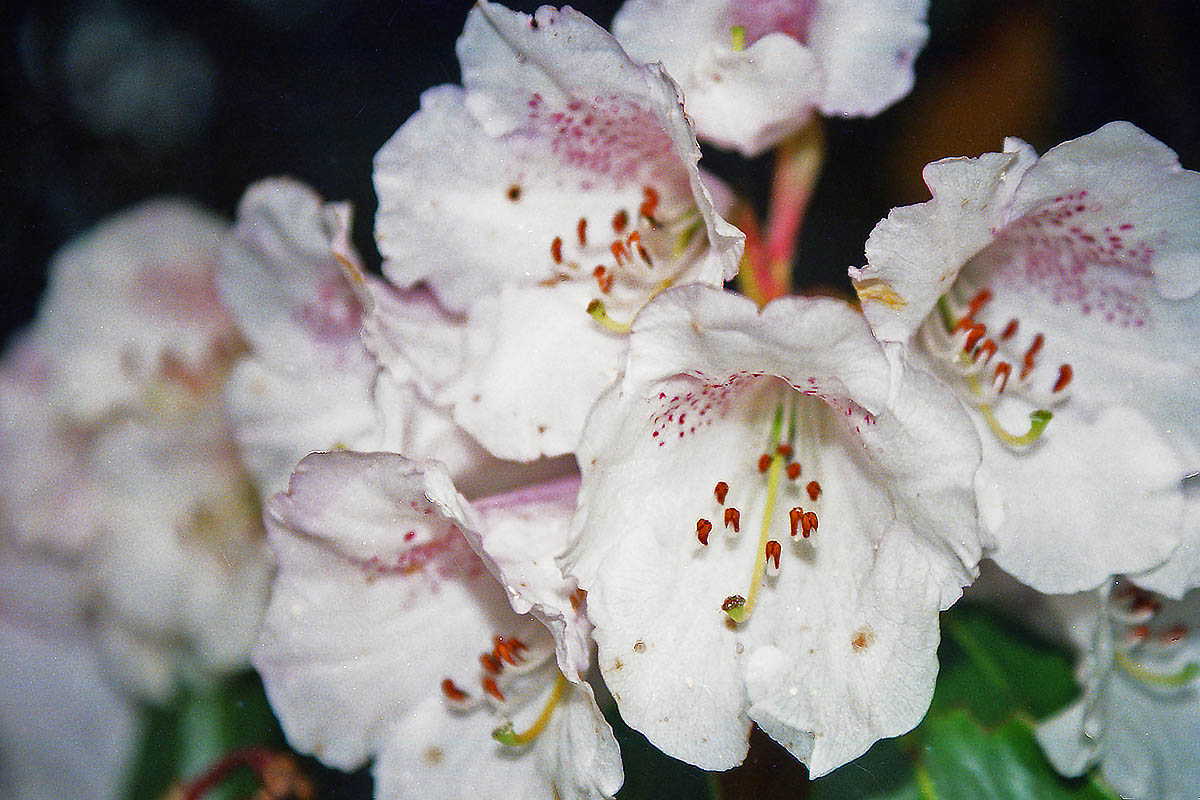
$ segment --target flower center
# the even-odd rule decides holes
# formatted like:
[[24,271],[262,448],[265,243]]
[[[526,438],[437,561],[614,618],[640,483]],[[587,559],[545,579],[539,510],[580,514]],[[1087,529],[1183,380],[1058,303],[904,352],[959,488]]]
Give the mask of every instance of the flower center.
[[1191,632],[1186,625],[1163,623],[1162,603],[1155,595],[1128,584],[1113,593],[1108,608],[1108,615],[1113,624],[1115,641],[1115,664],[1129,677],[1146,686],[1161,690],[1183,690],[1192,686],[1200,675],[1200,664],[1190,661],[1175,669],[1163,669],[1146,665],[1150,661],[1169,661]]
[[[823,490],[817,480],[802,480],[804,468],[794,455],[798,437],[804,441],[806,431],[798,431],[798,422],[807,422],[807,415],[800,412],[800,394],[789,388],[776,404],[765,449],[755,462],[754,469],[764,483],[765,492],[751,492],[742,496],[763,496],[763,511],[749,586],[745,593],[729,595],[720,608],[733,623],[740,624],[748,619],[754,608],[764,580],[771,581],[778,577],[784,547],[774,532],[786,522],[790,537],[799,546],[804,546],[818,527],[819,521],[815,508]],[[741,532],[743,511],[730,502],[730,484],[723,480],[714,484],[713,495],[716,504],[714,517],[732,539]],[[715,522],[702,516],[696,523],[697,541],[706,548]]]
[[[448,706],[457,713],[469,713],[486,704],[493,712],[505,716],[503,721],[491,734],[499,743],[514,747],[523,747],[533,742],[549,723],[566,690],[566,680],[553,664],[553,647],[544,643],[535,643],[533,638],[503,637],[493,636],[493,649],[481,653],[479,658],[478,689],[474,694],[462,688],[449,676],[442,681],[441,690]],[[548,696],[536,718],[524,731],[518,731],[508,715],[523,708],[544,691],[546,680],[552,672],[555,677]]]
[[[1011,318],[992,332],[979,316],[993,298],[991,290],[985,288],[975,292],[965,304],[958,302],[952,293],[939,298],[936,315],[926,320],[921,327],[922,339],[928,351],[939,359],[967,388],[966,396],[984,417],[995,435],[1007,445],[1018,448],[1034,444],[1053,416],[1048,408],[1064,402],[1069,396],[1068,388],[1074,376],[1071,364],[1060,364],[1052,378],[1048,378],[1039,359],[1046,337],[1040,332],[1028,338],[1021,349],[1022,331],[1019,319]],[[996,418],[993,405],[1005,394],[1018,396],[1038,408],[1030,416],[1030,428],[1025,434],[1014,434],[1006,430]]]
[[616,306],[631,317],[650,299],[671,285],[679,273],[698,256],[704,244],[703,219],[694,205],[672,216],[661,208],[659,191],[645,184],[639,207],[618,207],[603,225],[580,216],[573,231],[555,237],[548,245],[555,275],[542,283],[549,286],[568,280],[582,280],[594,283],[599,296],[590,303],[587,310],[603,327],[614,332],[628,333],[628,325],[617,322],[608,315],[608,306]]

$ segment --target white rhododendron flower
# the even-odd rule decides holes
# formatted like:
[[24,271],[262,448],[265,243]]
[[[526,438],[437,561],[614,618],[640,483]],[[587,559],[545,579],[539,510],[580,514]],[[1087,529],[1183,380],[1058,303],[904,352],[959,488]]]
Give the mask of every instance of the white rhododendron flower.
[[702,138],[753,158],[798,130],[817,113],[828,116],[874,116],[908,93],[914,82],[913,65],[929,34],[925,22],[926,0],[627,0],[613,21],[613,33],[635,60],[661,63],[683,90],[687,111]]
[[[1118,122],[1054,148],[1040,158],[1023,142],[1008,139],[1004,152],[935,162],[924,169],[933,200],[895,210],[873,230],[866,247],[868,266],[850,270],[866,315],[879,339],[900,344],[941,373],[971,407],[986,448],[980,486],[983,518],[999,540],[993,557],[1007,571],[1041,591],[1064,593],[1100,586],[1112,574],[1141,572],[1160,564],[1178,546],[1183,506],[1180,479],[1200,464],[1200,431],[1194,411],[1196,292],[1200,287],[1200,174],[1181,169],[1173,151],[1130,124]],[[1174,560],[1172,571],[1139,579],[1145,586],[1177,596],[1200,581],[1195,557]],[[1189,526],[1187,548],[1200,547],[1200,526]]]
[[423,94],[421,108],[376,155],[375,182],[381,202],[375,227],[386,275],[403,288],[424,280],[447,310],[462,315],[463,354],[454,371],[437,366],[438,403],[452,407],[456,421],[498,456],[525,460],[572,451],[593,400],[616,377],[630,319],[648,299],[668,285],[692,281],[718,285],[737,274],[742,235],[718,216],[698,173],[699,149],[673,83],[657,66],[635,66],[608,33],[574,10],[542,8],[533,17],[482,2],[471,11],[458,46],[464,85],[435,87]]
[[[225,249],[220,278],[222,293],[250,345],[230,376],[226,390],[241,453],[264,495],[285,490],[293,467],[309,452],[338,449],[385,450],[416,458],[435,456],[448,467],[457,485],[474,496],[509,488],[528,478],[528,468],[498,461],[455,424],[448,411],[431,402],[438,370],[451,370],[462,361],[463,336],[460,324],[425,289],[400,290],[366,273],[349,243],[350,207],[344,203],[327,203],[305,185],[291,179],[268,179],[251,186],[240,204],[237,226]],[[545,464],[547,474],[561,474],[565,464]]]
[[901,734],[919,723],[929,703],[937,670],[938,612],[952,604],[972,578],[980,555],[972,480],[980,456],[972,426],[951,395],[925,374],[892,368],[860,315],[839,300],[784,297],[759,310],[749,299],[704,286],[669,289],[647,305],[634,324],[625,376],[596,405],[578,454],[583,476],[573,542],[563,564],[587,592],[601,670],[625,720],[664,752],[708,769],[727,769],[744,759],[751,720],[792,752],[818,776],[864,753],[877,738]]
[[133,701],[110,680],[93,641],[94,631],[86,624],[89,582],[81,564],[9,545],[6,530],[0,536],[0,664],[5,665],[0,675],[0,795],[8,800],[59,800],[64,797],[115,800],[126,778],[125,765],[136,744],[136,713]]
[[1200,737],[1200,695],[1196,694],[1200,677],[1200,637],[1193,628],[1200,619],[1200,593],[1191,592],[1181,601],[1167,600],[1123,582],[1110,594],[1108,590],[1094,592],[1087,603],[1075,602],[1069,620],[1083,654],[1081,665],[1082,698],[1040,725],[1037,736],[1054,767],[1067,776],[1079,776],[1098,763],[1104,780],[1123,797],[1138,800],[1189,800],[1200,795],[1200,764],[1195,757],[1195,743]]
[[313,454],[299,464],[288,491],[268,503],[268,529],[279,560],[279,572],[255,663],[292,745],[346,770],[375,758],[376,797],[440,796],[445,797],[599,798],[614,795],[622,778],[617,745],[581,676],[591,659],[584,598],[553,562],[563,546],[578,484],[570,478],[470,504],[458,494],[441,464],[408,460],[396,454],[339,452]]
[[224,226],[210,214],[181,201],[150,201],[106,221],[65,248],[54,260],[47,297],[0,378],[0,403],[6,410],[0,442],[12,474],[0,482],[7,521],[16,537],[83,559],[101,640],[128,686],[152,699],[167,700],[180,680],[246,667],[270,576],[257,501],[238,460],[223,404],[223,382],[240,343],[217,296],[214,277]]

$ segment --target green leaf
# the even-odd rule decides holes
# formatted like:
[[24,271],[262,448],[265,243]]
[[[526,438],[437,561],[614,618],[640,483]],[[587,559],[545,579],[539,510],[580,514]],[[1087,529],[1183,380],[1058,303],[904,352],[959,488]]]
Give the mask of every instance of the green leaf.
[[1073,674],[1073,660],[1067,652],[1043,641],[1015,623],[984,608],[963,606],[942,614],[942,644],[939,650],[940,669],[930,713],[935,714],[958,708],[968,708],[975,718],[994,726],[1017,712],[1041,719],[1064,706],[1079,693]]
[[917,780],[923,800],[1025,800],[1113,800],[1114,796],[1089,779],[1066,780],[1057,775],[1042,755],[1029,722],[1012,718],[989,732],[972,719],[967,712],[960,710],[928,720],[923,733]]
[[[181,687],[170,705],[163,707],[146,707],[143,716],[142,740],[123,795],[126,800],[159,800],[175,780],[188,780],[202,773],[232,750],[253,745],[282,747],[284,739],[278,724],[271,712],[259,679],[254,673],[244,673],[211,685]],[[245,797],[257,787],[251,775],[237,775],[213,797]]]

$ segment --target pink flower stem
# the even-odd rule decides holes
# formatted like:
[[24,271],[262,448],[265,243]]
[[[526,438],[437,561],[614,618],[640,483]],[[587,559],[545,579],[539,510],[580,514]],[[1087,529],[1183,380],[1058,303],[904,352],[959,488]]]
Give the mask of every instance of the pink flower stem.
[[247,747],[230,753],[211,767],[202,775],[183,786],[178,793],[167,795],[182,800],[199,800],[223,782],[238,768],[247,768],[253,772],[261,784],[261,789],[253,796],[255,800],[271,800],[287,798],[309,799],[314,797],[313,787],[289,755],[273,751],[264,747]]
[[777,150],[762,254],[752,266],[755,272],[754,281],[763,291],[762,303],[791,292],[792,270],[805,214],[824,161],[825,143],[820,118],[815,119],[781,144]]

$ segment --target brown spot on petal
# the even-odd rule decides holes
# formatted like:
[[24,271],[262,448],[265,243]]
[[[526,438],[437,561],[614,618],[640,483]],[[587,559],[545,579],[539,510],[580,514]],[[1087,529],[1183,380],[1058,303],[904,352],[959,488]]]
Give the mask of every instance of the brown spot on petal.
[[515,202],[519,201],[522,195],[522,188],[516,184],[510,186],[506,192],[506,198],[510,201]]
[[872,645],[875,639],[875,635],[869,626],[864,626],[855,632],[851,640],[851,644],[856,652],[863,652]]
[[646,647],[643,641],[639,639],[633,646],[634,651],[638,653],[644,653],[646,648]]
[[438,766],[444,761],[444,752],[436,746],[432,746],[425,749],[422,755],[424,762],[430,766]]

